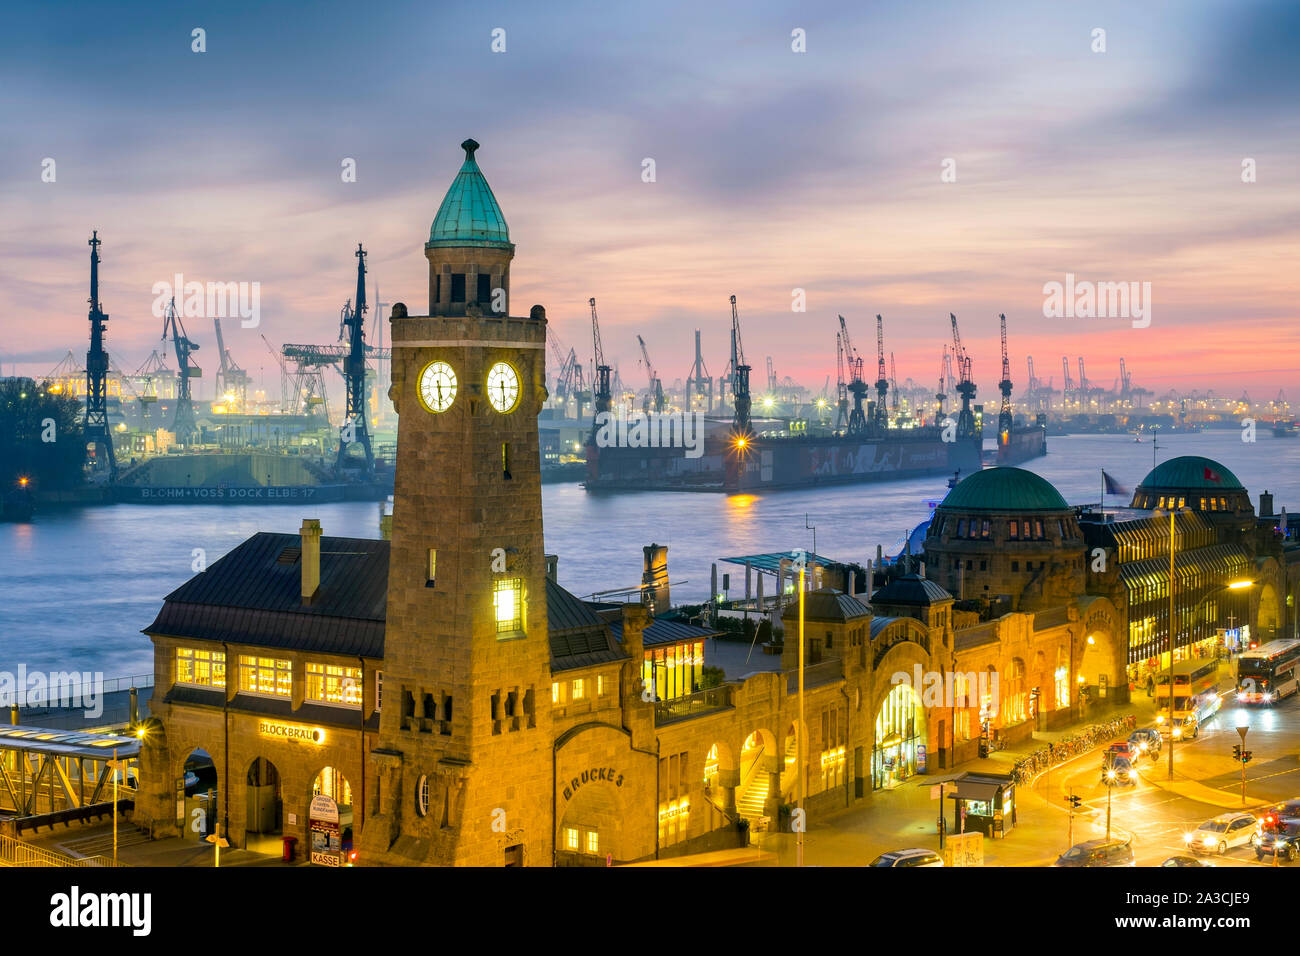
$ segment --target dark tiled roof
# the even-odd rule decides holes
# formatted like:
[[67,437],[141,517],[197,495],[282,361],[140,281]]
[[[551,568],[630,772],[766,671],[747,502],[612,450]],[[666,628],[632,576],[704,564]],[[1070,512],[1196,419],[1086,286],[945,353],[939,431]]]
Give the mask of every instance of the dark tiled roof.
[[[662,619],[653,619],[643,632],[643,647],[677,643],[684,641],[690,641],[719,636],[722,632],[712,628],[702,627],[684,622]],[[616,641],[622,644],[622,620],[609,625]]]
[[893,605],[928,606],[937,602],[953,600],[952,595],[932,580],[922,578],[916,574],[907,574],[896,579],[872,595],[871,605]]
[[[825,587],[807,593],[804,602],[804,620],[841,622],[870,616],[871,612],[870,608],[860,600],[833,588]],[[783,613],[783,619],[796,619],[798,615],[798,602],[796,594],[791,599]]]
[[[257,533],[167,596],[155,621],[144,630],[146,634],[380,659],[384,653],[389,541],[371,539],[322,537],[320,585],[316,600],[308,607],[301,603],[301,561],[293,553],[302,545],[299,535]],[[548,579],[546,591],[553,670],[562,670],[622,659],[626,656],[612,638],[607,625],[591,607]]]

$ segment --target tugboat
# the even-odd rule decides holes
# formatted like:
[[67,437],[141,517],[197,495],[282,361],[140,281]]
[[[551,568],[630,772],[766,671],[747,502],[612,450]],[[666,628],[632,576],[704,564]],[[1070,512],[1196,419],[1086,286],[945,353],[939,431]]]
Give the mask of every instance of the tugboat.
[[25,522],[31,521],[34,515],[34,503],[29,486],[30,482],[27,476],[21,476],[18,481],[16,487],[7,492],[0,501],[0,520],[6,521]]
[[1282,420],[1278,419],[1273,424],[1273,433],[1275,437],[1282,438],[1293,438],[1300,434],[1300,423],[1294,420]]

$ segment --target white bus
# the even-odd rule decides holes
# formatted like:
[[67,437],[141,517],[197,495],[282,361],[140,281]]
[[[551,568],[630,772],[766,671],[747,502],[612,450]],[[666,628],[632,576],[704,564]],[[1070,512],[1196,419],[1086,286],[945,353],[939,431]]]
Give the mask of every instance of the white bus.
[[1296,692],[1300,687],[1297,677],[1297,668],[1300,664],[1300,640],[1290,639],[1273,641],[1242,653],[1238,659],[1236,687],[1238,701],[1247,704],[1258,703],[1271,704]]
[[1200,725],[1219,711],[1222,701],[1218,691],[1218,661],[1214,658],[1199,658],[1176,663],[1172,669],[1173,727],[1169,728],[1170,671],[1166,670],[1156,675],[1157,723],[1163,733],[1171,731],[1175,739],[1198,736]]

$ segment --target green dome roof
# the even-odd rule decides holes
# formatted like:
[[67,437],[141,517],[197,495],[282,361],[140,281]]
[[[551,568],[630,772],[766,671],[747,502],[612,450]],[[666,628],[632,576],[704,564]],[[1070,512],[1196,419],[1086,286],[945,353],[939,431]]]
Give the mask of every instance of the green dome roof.
[[429,246],[510,246],[507,224],[491,189],[476,163],[474,153],[480,145],[471,138],[461,144],[466,154],[465,161],[439,207],[430,231]]
[[1052,485],[1037,474],[1015,467],[995,467],[976,472],[961,480],[946,496],[939,508],[950,511],[998,513],[1068,511],[1070,507]]
[[1180,456],[1161,463],[1149,472],[1139,485],[1142,489],[1244,490],[1243,486],[1232,472],[1214,460],[1199,456]]

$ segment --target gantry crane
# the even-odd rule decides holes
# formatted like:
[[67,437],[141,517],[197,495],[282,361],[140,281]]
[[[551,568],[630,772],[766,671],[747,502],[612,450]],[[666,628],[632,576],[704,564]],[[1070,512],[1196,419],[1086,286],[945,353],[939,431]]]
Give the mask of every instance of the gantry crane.
[[698,327],[695,331],[695,358],[685,384],[689,404],[694,404],[698,400],[707,398],[707,411],[712,412],[714,391],[713,382],[705,366],[701,346],[701,334]]
[[198,436],[192,400],[191,379],[201,377],[201,368],[190,363],[191,352],[198,350],[199,345],[188,338],[179,314],[176,309],[174,295],[170,300],[164,319],[162,339],[166,340],[170,330],[178,363],[178,379],[177,402],[172,428],[178,442],[190,445]]
[[102,311],[98,289],[99,241],[95,230],[88,243],[91,247],[90,262],[90,296],[89,301],[90,343],[86,361],[86,407],[83,422],[83,436],[87,451],[94,449],[85,461],[86,468],[100,478],[111,482],[116,480],[118,472],[112,436],[108,421],[107,398],[107,378],[109,367],[109,358],[104,346],[104,333],[109,316]]
[[646,368],[648,379],[648,391],[643,403],[643,411],[649,412],[652,402],[656,413],[661,413],[664,408],[665,400],[661,381],[653,366],[644,339],[638,334],[637,338]]
[[1009,442],[1013,421],[1010,399],[1012,392],[1013,384],[1010,378],[1010,367],[1008,353],[1005,314],[1000,314],[1002,377],[998,385],[1001,394],[1001,398],[998,423],[998,442],[1004,445]]
[[878,373],[875,385],[877,396],[872,416],[872,429],[882,435],[888,428],[888,413],[887,398],[889,387],[883,344],[883,321],[882,316],[878,314],[876,320],[878,363]]
[[846,430],[846,434],[861,434],[868,429],[863,404],[869,389],[862,377],[863,360],[854,350],[844,317],[839,315],[840,331],[848,374],[847,392],[852,395],[852,406],[849,412]]
[[1063,408],[1068,407],[1073,393],[1076,404],[1079,396],[1075,393],[1074,384],[1071,378],[1068,356],[1062,356],[1063,379]]

